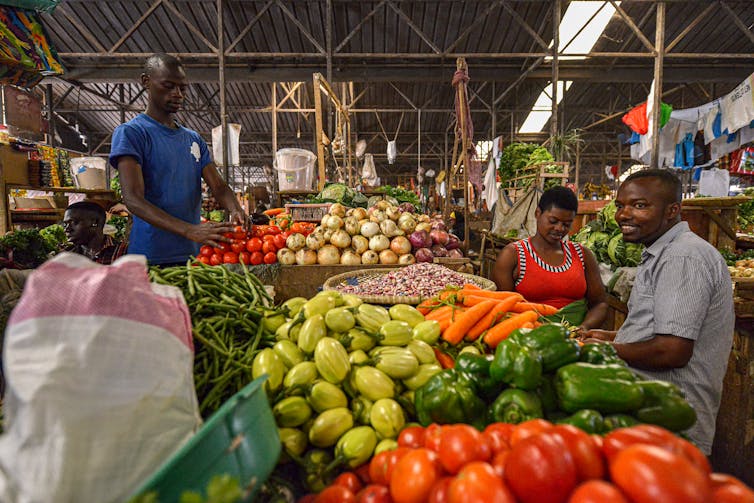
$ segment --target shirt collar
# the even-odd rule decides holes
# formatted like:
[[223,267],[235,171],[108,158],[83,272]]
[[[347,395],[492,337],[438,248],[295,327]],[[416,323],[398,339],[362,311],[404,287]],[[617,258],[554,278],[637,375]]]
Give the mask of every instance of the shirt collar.
[[680,234],[690,230],[687,221],[680,221],[670,228],[651,245],[642,252],[642,259],[644,260],[649,256],[655,256],[658,254],[671,242]]

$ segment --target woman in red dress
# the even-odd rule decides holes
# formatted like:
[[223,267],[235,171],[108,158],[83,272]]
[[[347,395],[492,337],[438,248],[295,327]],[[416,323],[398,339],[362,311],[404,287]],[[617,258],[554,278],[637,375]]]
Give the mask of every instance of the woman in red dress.
[[600,278],[597,262],[591,251],[580,244],[566,240],[578,208],[578,199],[569,188],[557,186],[544,192],[535,211],[537,230],[534,236],[507,245],[498,256],[491,276],[500,291],[515,291],[523,295],[527,301],[551,305],[559,309],[585,298],[588,309],[579,326],[580,331],[600,327],[607,314],[606,292]]

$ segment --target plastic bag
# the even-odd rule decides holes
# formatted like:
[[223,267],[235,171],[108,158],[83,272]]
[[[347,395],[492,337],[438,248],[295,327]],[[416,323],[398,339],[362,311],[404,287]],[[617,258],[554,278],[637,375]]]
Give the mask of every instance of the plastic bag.
[[[240,138],[241,124],[233,123],[227,123],[228,135],[228,155],[229,161],[228,166],[238,166],[240,161]],[[225,166],[222,138],[222,126],[218,126],[212,129],[212,142],[213,158],[217,165],[221,166]]]
[[392,165],[395,161],[397,157],[397,148],[396,141],[388,141],[387,146],[387,155],[388,163]]
[[728,170],[724,169],[719,169],[713,168],[713,169],[702,171],[700,175],[698,194],[701,195],[715,197],[723,197],[728,195],[730,184],[730,174]]
[[193,349],[189,311],[179,289],[149,283],[144,256],[126,255],[110,266],[97,265],[81,255],[62,253],[47,262],[29,276],[21,299],[9,320],[3,356],[7,382],[4,410],[7,430],[0,438],[0,501],[7,503],[113,502],[122,500],[159,467],[199,426],[200,420],[193,382]]

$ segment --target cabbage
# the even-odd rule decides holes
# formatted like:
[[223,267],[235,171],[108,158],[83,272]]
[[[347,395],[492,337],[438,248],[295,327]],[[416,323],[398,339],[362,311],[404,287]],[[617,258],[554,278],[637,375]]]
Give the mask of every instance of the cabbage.
[[604,229],[610,232],[619,229],[619,227],[615,219],[615,215],[617,211],[614,200],[609,203],[599,211],[598,216],[599,220],[602,222]]
[[611,263],[615,265],[619,265],[622,263],[625,256],[626,247],[621,234],[618,234],[613,237],[610,240],[607,247],[607,252]]
[[636,243],[626,243],[626,251],[625,256],[624,265],[630,267],[638,266],[641,262],[642,257],[642,253],[644,249],[644,245]]

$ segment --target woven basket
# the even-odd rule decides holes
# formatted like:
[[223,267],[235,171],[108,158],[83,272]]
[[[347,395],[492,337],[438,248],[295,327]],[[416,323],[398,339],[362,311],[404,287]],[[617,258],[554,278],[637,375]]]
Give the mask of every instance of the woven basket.
[[[341,287],[355,284],[399,270],[397,269],[367,269],[342,273],[328,278],[323,285],[323,290],[337,290]],[[416,296],[389,296],[361,295],[355,294],[367,303],[376,304],[405,304],[416,305],[423,301],[426,297]],[[496,286],[492,281],[482,277],[465,273],[458,273],[464,277],[467,283],[474,284],[485,290],[496,290]]]

